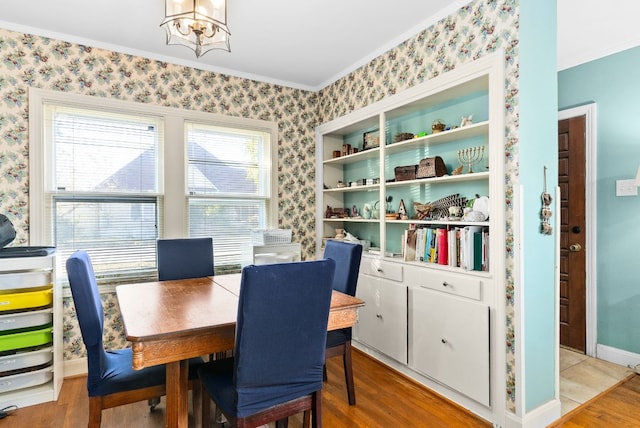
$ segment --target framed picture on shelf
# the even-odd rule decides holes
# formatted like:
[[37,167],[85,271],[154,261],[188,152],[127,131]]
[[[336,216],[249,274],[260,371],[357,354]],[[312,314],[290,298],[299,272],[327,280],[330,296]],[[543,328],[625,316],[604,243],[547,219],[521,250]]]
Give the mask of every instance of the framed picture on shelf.
[[365,150],[379,147],[380,141],[379,130],[372,130],[374,131],[365,132],[363,135],[363,150]]

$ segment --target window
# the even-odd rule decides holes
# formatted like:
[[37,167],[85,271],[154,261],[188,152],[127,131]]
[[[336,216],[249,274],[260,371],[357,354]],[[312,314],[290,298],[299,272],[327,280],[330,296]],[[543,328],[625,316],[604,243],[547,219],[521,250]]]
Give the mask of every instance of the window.
[[214,260],[219,270],[238,270],[247,252],[242,250],[250,246],[250,229],[265,228],[271,195],[270,180],[271,171],[270,144],[270,134],[263,132],[254,132],[243,129],[224,128],[191,122],[186,124],[188,165],[188,190],[189,236],[212,236],[214,240]]
[[273,227],[277,224],[277,198],[275,172],[271,166],[275,159],[276,124],[272,123],[49,91],[30,89],[30,245],[53,245],[57,247],[58,278],[66,282],[65,261],[75,249],[86,249],[91,256],[99,284],[153,280],[156,276],[155,245],[157,238],[212,236],[214,241],[214,260],[217,273],[238,270],[250,241],[250,229]]

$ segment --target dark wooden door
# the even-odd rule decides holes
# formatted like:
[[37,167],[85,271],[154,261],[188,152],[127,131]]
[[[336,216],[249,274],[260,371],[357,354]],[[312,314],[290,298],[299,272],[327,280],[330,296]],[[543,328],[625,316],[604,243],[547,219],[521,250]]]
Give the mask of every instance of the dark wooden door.
[[560,345],[585,353],[586,349],[586,268],[585,245],[585,205],[586,165],[585,130],[586,120],[585,115],[558,121],[558,181],[561,193],[560,210],[561,219],[560,240]]

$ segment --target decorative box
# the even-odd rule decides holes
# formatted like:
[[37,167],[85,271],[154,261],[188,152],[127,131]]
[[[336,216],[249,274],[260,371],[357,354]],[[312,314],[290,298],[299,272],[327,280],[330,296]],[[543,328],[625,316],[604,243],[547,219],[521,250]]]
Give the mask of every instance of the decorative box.
[[407,166],[401,166],[395,167],[394,171],[395,175],[395,180],[398,181],[414,180],[416,177],[417,165],[411,165]]
[[423,178],[440,177],[446,175],[447,173],[446,167],[443,160],[440,156],[426,158],[421,160],[419,165],[417,169],[416,178],[420,179]]

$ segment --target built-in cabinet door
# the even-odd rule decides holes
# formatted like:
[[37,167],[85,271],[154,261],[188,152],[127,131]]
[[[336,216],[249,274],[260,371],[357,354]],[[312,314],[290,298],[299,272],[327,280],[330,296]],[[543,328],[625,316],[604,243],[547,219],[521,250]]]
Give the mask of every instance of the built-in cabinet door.
[[489,368],[489,307],[484,304],[422,288],[409,287],[409,366],[414,369],[462,393],[484,405],[489,406]]
[[366,275],[360,275],[356,295],[365,302],[365,306],[358,309],[358,322],[354,329],[354,335],[356,340],[387,355],[404,364],[407,364],[407,287],[400,283]]

